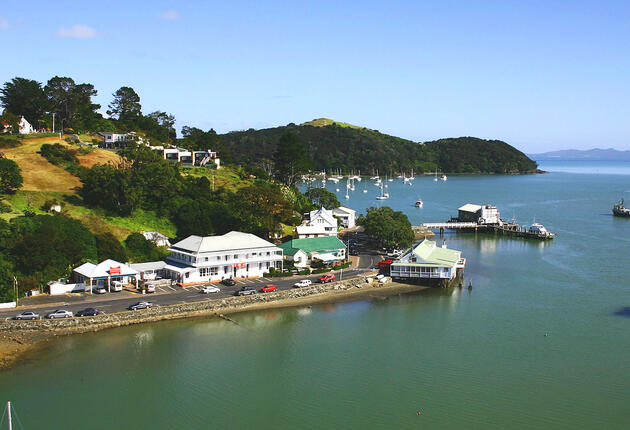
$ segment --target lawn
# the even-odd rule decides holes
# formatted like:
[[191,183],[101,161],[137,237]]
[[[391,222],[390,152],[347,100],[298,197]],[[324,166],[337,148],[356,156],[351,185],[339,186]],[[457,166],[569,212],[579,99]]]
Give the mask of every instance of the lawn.
[[213,182],[214,182],[214,189],[224,188],[227,190],[234,192],[241,188],[251,185],[251,181],[242,178],[236,170],[224,166],[217,170],[205,168],[206,167],[182,167],[181,171],[183,175],[195,177],[207,177],[210,182],[212,190]]

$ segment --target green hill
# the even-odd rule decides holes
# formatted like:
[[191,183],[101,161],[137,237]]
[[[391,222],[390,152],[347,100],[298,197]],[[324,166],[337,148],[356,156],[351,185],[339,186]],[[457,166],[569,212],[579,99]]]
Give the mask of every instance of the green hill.
[[360,171],[364,174],[370,174],[377,170],[382,173],[409,172],[412,168],[417,173],[438,171],[449,173],[531,173],[536,171],[538,165],[521,152],[503,141],[495,140],[487,140],[471,137],[450,138],[421,143],[381,133],[377,131],[359,127],[323,118],[299,125],[291,124],[285,126],[267,129],[232,132],[221,136],[225,149],[229,151],[234,161],[240,163],[256,164],[263,158],[271,159],[281,135],[288,131],[296,134],[306,149],[308,157],[312,160],[315,170],[335,170],[340,169],[345,172]]

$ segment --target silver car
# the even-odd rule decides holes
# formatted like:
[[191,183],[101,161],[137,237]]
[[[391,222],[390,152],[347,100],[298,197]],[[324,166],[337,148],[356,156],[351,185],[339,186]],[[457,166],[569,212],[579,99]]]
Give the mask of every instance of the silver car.
[[61,310],[56,310],[47,314],[46,314],[45,318],[50,319],[64,318],[68,318],[73,317],[73,313],[71,311],[67,310],[59,309]]
[[39,314],[35,312],[29,311],[27,311],[17,315],[12,319],[17,320],[35,320],[39,319]]

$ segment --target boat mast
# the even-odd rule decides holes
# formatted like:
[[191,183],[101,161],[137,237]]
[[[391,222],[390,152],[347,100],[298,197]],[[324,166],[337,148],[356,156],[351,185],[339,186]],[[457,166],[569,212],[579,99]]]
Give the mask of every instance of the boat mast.
[[12,424],[11,407],[11,403],[9,400],[7,403],[8,422],[8,429],[11,430],[12,430]]

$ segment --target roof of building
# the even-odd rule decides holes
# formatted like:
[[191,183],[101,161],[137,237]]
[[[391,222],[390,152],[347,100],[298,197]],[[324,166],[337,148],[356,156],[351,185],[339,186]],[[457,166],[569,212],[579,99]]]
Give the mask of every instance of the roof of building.
[[166,262],[162,261],[154,261],[156,262],[151,262],[139,263],[129,264],[130,267],[139,272],[143,272],[149,270],[160,270],[165,268],[166,266]]
[[356,214],[356,211],[352,209],[342,206],[333,209],[333,213],[335,213],[335,211],[339,212],[343,212],[347,214]]
[[314,219],[318,218],[322,218],[328,222],[328,224],[333,225],[338,225],[337,220],[338,219],[334,218],[332,210],[328,210],[323,207],[322,208],[310,212],[310,222],[308,223],[312,223]]
[[[119,262],[109,259],[108,259],[98,264],[86,263],[74,269],[75,272],[88,278],[105,278],[111,276],[131,276],[138,275],[139,272],[133,268]],[[115,269],[120,268],[120,273],[110,274],[111,269]]]
[[[395,265],[416,265],[442,267],[452,267],[457,263],[461,256],[461,251],[446,248],[438,247],[435,241],[426,239],[420,243],[406,253],[392,264]],[[416,257],[416,261],[412,260]]]
[[335,236],[327,236],[323,237],[298,239],[292,239],[278,246],[283,249],[285,255],[294,255],[297,251],[302,250],[308,254],[317,253],[341,249],[345,249],[346,245]]
[[459,211],[472,212],[474,213],[480,210],[482,207],[481,205],[471,204],[472,203],[468,203],[458,209]]
[[171,249],[175,248],[194,253],[228,251],[246,249],[275,247],[275,245],[250,233],[232,231],[223,235],[202,237],[200,236],[192,235],[172,245]]

